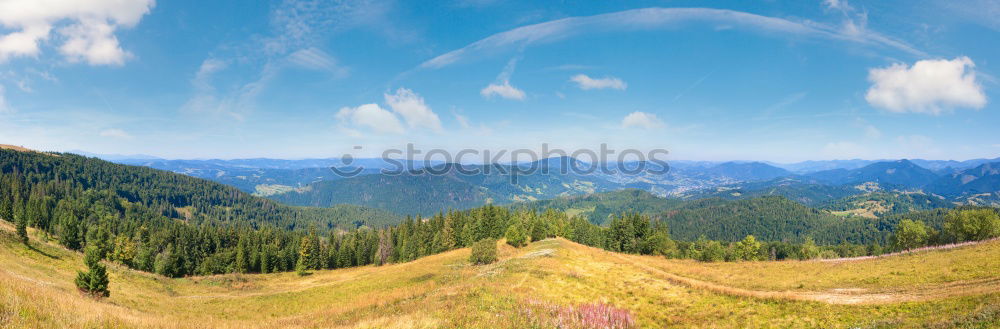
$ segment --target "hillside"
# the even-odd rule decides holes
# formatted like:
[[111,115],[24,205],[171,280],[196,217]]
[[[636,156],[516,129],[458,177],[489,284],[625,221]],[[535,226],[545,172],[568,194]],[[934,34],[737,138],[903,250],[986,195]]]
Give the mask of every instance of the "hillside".
[[692,200],[708,198],[719,198],[733,200],[764,196],[781,196],[809,206],[817,206],[838,199],[865,192],[853,186],[847,185],[830,185],[815,183],[810,180],[793,177],[785,177],[766,181],[749,182],[691,191],[676,196],[688,200]]
[[635,212],[645,214],[658,214],[681,205],[683,201],[676,199],[661,198],[643,190],[631,189],[575,196],[570,196],[513,205],[514,208],[524,208],[540,210],[551,209],[562,211],[572,215],[581,216],[596,224],[604,224],[610,216],[620,214],[624,212]]
[[908,193],[896,192],[875,191],[862,194],[854,195],[835,200],[830,200],[819,207],[840,214],[849,214],[872,218],[882,217],[887,215],[908,213],[923,210],[928,210],[942,208],[952,208],[953,204],[938,196],[915,192]]
[[977,167],[965,170],[952,174],[944,176],[927,186],[927,190],[939,194],[953,197],[995,192],[1000,191],[1000,162],[984,163]]
[[594,315],[614,319],[638,328],[683,326],[723,328],[764,327],[992,327],[1000,325],[1000,274],[991,270],[1000,267],[1000,242],[994,241],[961,248],[850,262],[799,261],[779,262],[701,263],[657,257],[615,254],[559,239],[544,240],[520,249],[500,247],[500,263],[474,267],[467,263],[468,249],[460,249],[402,264],[319,271],[303,278],[292,273],[249,275],[228,275],[172,279],[110,266],[111,298],[99,301],[81,296],[72,285],[72,278],[81,266],[80,254],[36,241],[37,249],[28,249],[16,242],[10,227],[4,226],[0,238],[0,327],[286,328],[315,327],[362,328],[419,328],[440,327],[501,328],[554,327],[558,322],[573,328],[601,328]]
[[[245,260],[247,249],[257,251],[265,250],[276,259],[292,260],[300,238],[310,228],[323,232],[365,226],[379,227],[400,222],[401,217],[385,211],[350,205],[340,205],[328,208],[306,208],[285,206],[274,201],[254,196],[222,184],[150,168],[123,165],[75,155],[0,150],[0,218],[11,222],[20,221],[58,239],[59,243],[71,249],[80,249],[86,246],[101,246],[102,250],[120,252],[121,261],[137,269],[175,276],[230,272],[241,252]],[[289,270],[295,265],[290,262],[275,262],[273,270]]]
[[809,177],[825,183],[838,185],[843,184],[854,184],[868,182],[874,182],[886,185],[897,185],[910,188],[917,188],[922,187],[938,179],[938,175],[930,170],[919,166],[905,159],[896,161],[875,163],[856,169],[849,170],[845,169],[837,169],[817,172],[806,175]]
[[786,170],[763,163],[759,162],[742,163],[738,162],[726,162],[707,169],[703,172],[708,175],[726,177],[742,181],[768,180],[792,174]]
[[475,186],[451,176],[425,175],[415,174],[391,175],[373,174],[332,181],[321,181],[296,190],[269,196],[269,198],[285,204],[318,207],[327,207],[338,204],[354,204],[411,215],[430,215],[450,209],[465,209],[483,205],[492,200],[487,189]]
[[[809,207],[779,195],[752,196],[731,199],[711,198],[692,200],[659,197],[640,190],[622,190],[582,196],[561,197],[556,199],[517,204],[513,207],[541,210],[549,208],[585,218],[596,224],[605,224],[611,215],[635,212],[650,216],[667,224],[672,238],[683,241],[694,241],[702,237],[712,240],[737,241],[749,234],[765,241],[799,242],[808,235],[820,244],[837,244],[843,242],[866,244],[874,242],[887,244],[893,226],[879,225],[880,220],[863,216],[842,216],[823,209]],[[940,226],[941,219],[936,217],[935,221]]]
[[825,211],[805,206],[781,196],[767,196],[763,197],[735,200],[703,199],[686,203],[661,215],[670,228],[671,236],[679,240],[692,241],[704,236],[712,240],[737,241],[748,235],[753,235],[759,239],[767,241],[799,241],[808,235],[821,244],[834,244],[846,241],[853,243],[867,244],[878,241],[883,242],[887,233],[871,229],[873,222],[867,219],[858,217],[842,218]]

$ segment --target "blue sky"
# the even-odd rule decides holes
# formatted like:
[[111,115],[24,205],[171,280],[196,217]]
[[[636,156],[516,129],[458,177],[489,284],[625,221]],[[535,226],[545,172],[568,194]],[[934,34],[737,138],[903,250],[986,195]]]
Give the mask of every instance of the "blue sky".
[[1000,107],[996,103],[1000,80],[1000,1],[520,1],[461,0],[427,1],[220,1],[0,0],[0,142],[47,150],[84,150],[97,153],[146,154],[170,158],[331,157],[349,152],[357,156],[377,156],[383,149],[413,143],[422,149],[538,149],[542,143],[566,149],[593,148],[604,142],[613,148],[668,149],[673,159],[798,161],[807,159],[890,158],[963,159],[1000,156]]

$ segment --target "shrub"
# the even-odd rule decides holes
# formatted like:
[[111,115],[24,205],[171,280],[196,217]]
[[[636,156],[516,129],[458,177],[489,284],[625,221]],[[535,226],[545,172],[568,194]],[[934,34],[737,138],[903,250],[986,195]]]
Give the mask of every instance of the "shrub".
[[514,224],[509,226],[505,234],[506,243],[516,248],[519,248],[527,245],[527,234],[522,230],[518,224]]
[[497,255],[496,240],[490,239],[483,239],[473,244],[471,254],[469,260],[472,263],[476,265],[490,264],[497,260]]
[[677,254],[677,247],[675,242],[671,240],[667,232],[661,230],[647,235],[642,247],[642,254],[662,256],[671,256]]
[[806,260],[813,259],[819,257],[820,250],[819,249],[812,238],[807,236],[797,252],[798,259],[802,260]]

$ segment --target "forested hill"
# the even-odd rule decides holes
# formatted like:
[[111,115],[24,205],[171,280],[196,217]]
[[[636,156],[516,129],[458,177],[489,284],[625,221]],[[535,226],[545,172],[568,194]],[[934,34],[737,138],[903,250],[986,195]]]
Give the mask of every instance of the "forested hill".
[[[72,249],[78,249],[85,245],[97,245],[104,249],[129,255],[127,265],[143,270],[174,276],[199,273],[218,273],[226,270],[218,266],[228,266],[239,244],[259,250],[265,246],[273,248],[274,255],[295,253],[298,238],[309,227],[324,230],[338,227],[348,229],[361,225],[382,226],[399,222],[401,218],[389,212],[356,206],[339,206],[328,208],[307,208],[286,206],[271,200],[250,195],[232,187],[200,179],[150,168],[122,165],[71,154],[47,153],[0,149],[0,218],[10,221],[23,221],[42,232],[58,237],[60,243]],[[291,265],[285,264],[275,269],[288,269]]]
[[[782,196],[760,196],[731,200],[712,198],[688,201],[658,197],[642,190],[623,190],[582,196],[575,196],[518,204],[513,207],[540,210],[551,209],[563,211],[570,215],[581,216],[596,224],[605,224],[617,214],[637,212],[666,223],[673,238],[683,241],[693,241],[703,237],[713,240],[736,241],[750,234],[767,241],[798,241],[807,236],[822,244],[835,244],[843,242],[866,244],[875,242],[883,244],[889,243],[888,238],[894,225],[885,225],[886,218],[868,218],[861,216],[838,216],[826,210],[808,207]],[[898,218],[890,220],[898,222]],[[935,223],[942,222],[938,218]]]
[[473,185],[450,176],[409,174],[393,175],[373,174],[337,180],[315,182],[306,187],[289,192],[268,196],[276,201],[292,205],[322,207],[338,204],[355,204],[373,208],[390,210],[402,214],[419,215],[431,215],[449,209],[467,209],[480,206],[492,201],[486,188]]
[[129,205],[139,205],[161,216],[182,220],[191,224],[219,225],[224,224],[246,225],[256,228],[267,225],[285,229],[302,228],[309,224],[330,228],[338,226],[351,227],[363,224],[379,226],[398,222],[400,218],[390,212],[362,207],[345,205],[324,209],[286,206],[268,199],[250,195],[230,186],[179,174],[143,167],[123,165],[77,155],[1,150],[0,173],[13,183],[3,185],[7,197],[29,198],[34,197],[49,202],[58,203],[61,199],[78,197],[117,198]]

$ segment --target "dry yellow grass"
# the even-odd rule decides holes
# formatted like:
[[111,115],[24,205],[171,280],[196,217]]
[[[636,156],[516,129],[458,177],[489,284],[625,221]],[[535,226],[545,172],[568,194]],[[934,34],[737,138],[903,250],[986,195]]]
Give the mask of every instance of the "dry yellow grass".
[[[499,263],[476,267],[467,264],[468,250],[457,250],[402,264],[316,272],[302,278],[293,273],[257,275],[231,275],[170,279],[111,265],[111,297],[98,302],[84,297],[73,288],[72,278],[83,265],[79,254],[34,240],[32,250],[17,243],[8,226],[0,230],[0,327],[25,328],[135,328],[300,328],[328,327],[375,328],[501,328],[545,327],[545,315],[532,309],[529,302],[541,301],[555,305],[608,304],[631,312],[640,327],[831,327],[920,326],[924,324],[997,326],[1000,313],[1000,296],[988,281],[999,276],[993,260],[984,262],[982,257],[997,256],[997,243],[903,257],[838,264],[813,262],[708,264],[615,254],[557,239],[543,240],[518,250],[502,244]],[[929,296],[918,301],[870,303],[843,305],[802,297],[841,289],[898,289],[909,291],[936,286],[944,291],[966,290],[970,293]],[[860,269],[872,271],[867,277],[877,277],[889,271],[926,269],[912,281],[895,279],[865,286],[863,274],[849,274]],[[971,284],[964,288],[953,288],[957,284]],[[810,285],[798,288],[799,281]]]

